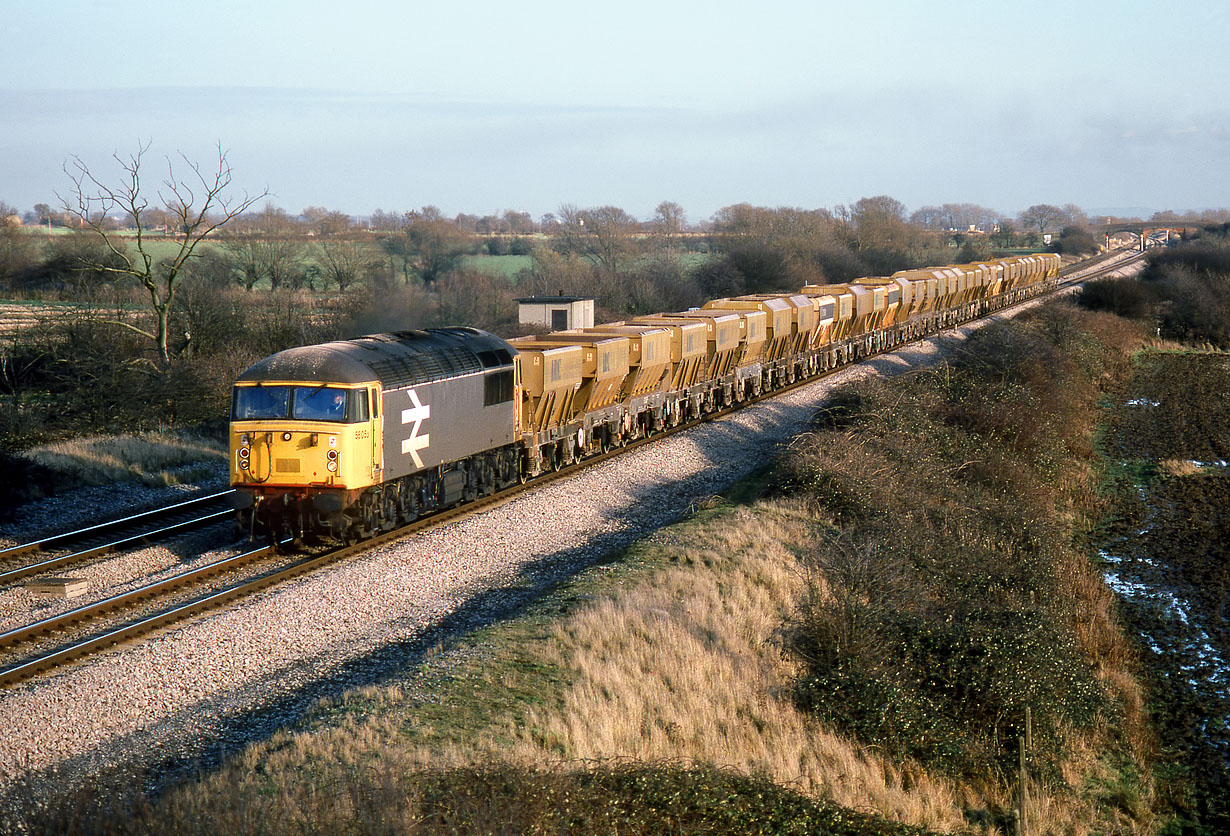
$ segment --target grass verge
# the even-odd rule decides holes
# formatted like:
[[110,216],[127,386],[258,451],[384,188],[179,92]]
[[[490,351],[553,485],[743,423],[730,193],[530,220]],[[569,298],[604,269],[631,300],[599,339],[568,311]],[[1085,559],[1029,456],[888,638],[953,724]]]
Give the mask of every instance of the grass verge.
[[[795,833],[1003,832],[1013,789],[996,742],[1019,720],[963,730],[956,743],[974,742],[963,760],[878,738],[839,712],[879,702],[892,665],[864,669],[860,683],[809,702],[799,699],[799,684],[817,676],[812,660],[798,653],[800,627],[837,597],[841,571],[815,557],[829,527],[872,518],[911,491],[907,531],[931,529],[889,557],[899,572],[845,597],[854,604],[921,577],[923,597],[941,592],[965,601],[910,602],[899,612],[983,634],[1012,637],[1013,618],[1023,617],[1033,649],[1059,638],[1059,668],[1042,666],[1050,690],[1031,692],[1016,667],[1014,645],[989,653],[986,643],[926,645],[927,636],[960,637],[960,631],[888,631],[910,623],[888,619],[860,647],[913,639],[896,670],[911,677],[925,666],[980,660],[969,693],[977,710],[1023,706],[1040,694],[1064,698],[1062,678],[1075,675],[1077,702],[1043,717],[1048,753],[1031,794],[1030,825],[1067,833],[1148,832],[1150,786],[1139,698],[1104,584],[1063,542],[1092,496],[1088,441],[1055,429],[1094,411],[1095,381],[1110,373],[1102,345],[1082,334],[1112,327],[1105,321],[1043,317],[1026,336],[998,331],[987,351],[1008,350],[1031,361],[1025,368],[992,363],[980,373],[1000,384],[988,391],[944,370],[925,378],[930,395],[885,383],[848,399],[831,426],[795,447],[824,466],[794,473],[809,490],[753,501],[746,486],[708,504],[693,517],[562,584],[515,619],[489,626],[440,649],[398,682],[364,688],[319,705],[299,727],[249,749],[209,775],[123,817],[74,814],[43,828],[135,833],[456,833],[626,832]],[[931,691],[894,683],[922,723],[898,736],[908,744],[944,723],[959,730],[942,708],[962,704],[938,675]],[[1035,387],[1059,358],[1085,370],[1075,399],[1046,404]],[[999,531],[988,541],[944,537],[985,505]],[[912,397],[925,445],[906,455],[902,406]],[[957,563],[906,566],[911,553],[938,540]],[[1018,479],[1001,449],[1016,445],[1043,483]],[[957,442],[955,426],[981,428],[983,445],[973,450]],[[876,437],[889,442],[868,459],[853,458]],[[1087,717],[1086,695],[1109,713],[1102,722]],[[965,406],[945,419],[935,409],[950,400]],[[904,460],[933,465],[929,470],[890,470]],[[1001,545],[1011,547],[1000,564],[982,559]],[[1062,349],[1042,351],[1041,337],[1068,341]],[[974,493],[942,493],[963,479]],[[1016,489],[1007,510],[991,499]],[[1013,424],[1021,414],[1048,420]],[[1057,492],[1068,502],[1045,504]],[[889,720],[914,722],[906,712]]]
[[126,435],[82,438],[41,445],[24,452],[23,457],[39,467],[58,474],[57,481],[70,485],[103,485],[115,482],[134,482],[154,486],[188,484],[217,475],[219,463],[226,464],[227,452],[219,442],[198,437],[157,433],[138,436]]

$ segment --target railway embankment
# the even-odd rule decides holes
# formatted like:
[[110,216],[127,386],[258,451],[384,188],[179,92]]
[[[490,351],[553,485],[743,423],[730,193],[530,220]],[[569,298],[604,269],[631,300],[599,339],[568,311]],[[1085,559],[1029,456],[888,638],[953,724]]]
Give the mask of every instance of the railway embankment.
[[[1158,827],[1152,738],[1135,676],[1140,657],[1116,617],[1115,600],[1080,547],[1100,505],[1093,442],[1098,400],[1130,371],[1129,357],[1143,338],[1116,317],[1083,315],[1065,306],[1018,325],[988,327],[939,366],[846,389],[761,477],[711,497],[693,491],[690,518],[627,547],[608,537],[606,557],[569,572],[516,578],[485,597],[510,604],[498,618],[467,607],[478,629],[434,634],[438,644],[393,646],[386,674],[318,699],[293,725],[231,757],[196,783],[180,784],[114,829],[141,832],[286,832],[346,825],[356,832],[456,832],[501,826],[525,833],[589,828],[654,833],[665,825],[722,832],[800,828],[828,833],[1003,832],[1015,801],[1016,737],[1030,708],[1032,745],[1027,757],[1027,824],[1076,832],[1150,832]],[[733,447],[703,446],[706,457],[748,445],[749,436],[717,427]],[[570,514],[595,500],[573,493],[554,505]],[[488,540],[483,550],[509,548],[508,542]]]

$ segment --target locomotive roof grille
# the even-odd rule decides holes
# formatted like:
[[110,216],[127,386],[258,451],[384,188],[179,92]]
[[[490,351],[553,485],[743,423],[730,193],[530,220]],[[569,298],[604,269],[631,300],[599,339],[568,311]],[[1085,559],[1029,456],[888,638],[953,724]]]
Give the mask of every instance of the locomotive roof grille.
[[383,357],[368,364],[385,386],[395,388],[463,375],[481,371],[483,366],[473,352],[459,347],[442,347],[430,352]]
[[338,383],[379,382],[387,388],[399,388],[482,372],[486,368],[510,366],[515,352],[501,339],[488,333],[469,328],[444,328],[425,331],[407,331],[370,335],[353,339],[290,349],[268,357],[249,368],[239,377],[240,381],[308,380]]

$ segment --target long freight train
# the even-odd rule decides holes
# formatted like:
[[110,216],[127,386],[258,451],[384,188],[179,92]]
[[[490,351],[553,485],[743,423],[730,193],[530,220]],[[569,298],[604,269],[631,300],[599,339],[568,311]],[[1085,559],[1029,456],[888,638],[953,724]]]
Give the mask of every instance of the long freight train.
[[286,350],[259,361],[240,376],[233,389],[229,467],[241,520],[272,538],[313,534],[351,541],[387,530],[425,513],[484,495],[617,446],[1017,302],[1056,283],[1060,257],[1040,254],[955,266],[910,270],[849,283],[804,287],[797,293],[750,295],[712,301],[699,309],[637,317],[621,322],[506,341],[487,332],[460,327],[380,334]]

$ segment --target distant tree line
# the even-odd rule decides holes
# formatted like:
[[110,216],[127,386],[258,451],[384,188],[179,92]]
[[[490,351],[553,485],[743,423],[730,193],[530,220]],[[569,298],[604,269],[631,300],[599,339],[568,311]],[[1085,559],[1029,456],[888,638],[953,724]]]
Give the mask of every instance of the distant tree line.
[[662,201],[644,221],[615,206],[580,207],[568,203],[536,220],[523,211],[448,217],[434,205],[397,213],[378,209],[364,219],[313,205],[294,215],[266,201],[269,192],[235,195],[224,149],[210,167],[185,159],[167,161],[165,178],[154,187],[143,181],[143,146],[129,158],[115,157],[126,176],[109,185],[76,157],[65,168],[72,185],[58,210],[42,203],[26,214],[0,203],[0,288],[35,312],[32,323],[0,335],[0,435],[14,444],[49,435],[192,422],[225,416],[228,384],[248,363],[288,346],[382,331],[465,323],[511,337],[528,331],[517,323],[515,297],[541,294],[595,297],[599,320],[690,307],[719,296],[794,289],[931,264],[984,259],[1005,248],[1041,246],[1041,234],[1058,234],[1057,247],[1097,246],[1081,227],[1086,219],[1077,207],[1033,206],[1013,219],[974,204],[951,204],[908,212],[903,203],[883,194],[827,210],[733,204],[695,223],[678,202]]

